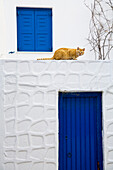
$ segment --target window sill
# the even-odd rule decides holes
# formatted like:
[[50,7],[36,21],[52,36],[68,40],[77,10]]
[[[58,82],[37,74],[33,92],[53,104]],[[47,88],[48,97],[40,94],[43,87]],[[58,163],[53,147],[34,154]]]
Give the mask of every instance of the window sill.
[[17,52],[14,54],[53,54],[55,52]]

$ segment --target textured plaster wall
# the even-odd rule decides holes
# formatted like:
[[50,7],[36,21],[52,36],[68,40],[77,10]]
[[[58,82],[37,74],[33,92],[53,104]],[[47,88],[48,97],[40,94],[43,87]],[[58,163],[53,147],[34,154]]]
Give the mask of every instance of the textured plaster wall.
[[4,60],[0,60],[0,158],[0,170],[58,170],[58,91],[103,91],[103,142],[104,164],[104,170],[113,170],[113,62],[97,61],[46,61]]

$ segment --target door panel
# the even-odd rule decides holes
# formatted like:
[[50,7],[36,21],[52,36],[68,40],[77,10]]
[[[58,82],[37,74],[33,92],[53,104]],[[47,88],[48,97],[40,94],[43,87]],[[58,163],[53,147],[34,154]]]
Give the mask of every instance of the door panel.
[[91,92],[93,93],[86,92],[88,93],[59,93],[59,170],[98,170],[97,165],[98,161],[100,165],[100,170],[102,170],[103,169],[102,164],[102,114],[101,97],[101,93],[96,92],[98,93]]

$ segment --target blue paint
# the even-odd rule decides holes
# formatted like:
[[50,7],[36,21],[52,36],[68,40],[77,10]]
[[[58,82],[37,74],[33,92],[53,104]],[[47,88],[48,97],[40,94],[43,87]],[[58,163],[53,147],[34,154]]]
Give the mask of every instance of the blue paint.
[[52,51],[52,10],[50,9],[37,9],[35,12],[35,50],[38,51]]
[[7,54],[14,54],[15,52],[16,51],[11,51]]
[[59,93],[59,170],[98,170],[98,169],[97,165],[99,161],[100,170],[103,170],[103,166],[102,161],[103,161],[102,148],[102,110],[101,97],[101,93],[97,92],[82,92],[80,93]]
[[46,8],[24,8],[18,7],[17,10],[17,51],[33,51],[48,52],[52,51],[52,9]]
[[17,8],[17,51],[34,51],[34,39],[35,35],[34,30],[34,9],[30,8]]

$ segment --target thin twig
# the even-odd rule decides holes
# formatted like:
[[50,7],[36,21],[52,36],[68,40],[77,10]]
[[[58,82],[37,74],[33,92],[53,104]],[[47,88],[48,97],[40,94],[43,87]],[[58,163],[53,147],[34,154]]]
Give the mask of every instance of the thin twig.
[[[108,18],[108,12],[109,12],[113,13],[113,4],[111,0],[99,1],[101,0],[94,0],[89,7],[89,5],[87,5],[86,0],[84,0],[84,3],[86,7],[90,10],[91,14],[91,19],[89,25],[89,34],[88,39],[87,39],[92,48],[90,51],[94,51],[95,55],[95,59],[104,60],[107,58],[110,59],[110,53],[113,48],[111,41],[113,41],[113,16],[110,18]],[[108,9],[105,9],[106,6],[103,6],[106,4],[108,7]]]

